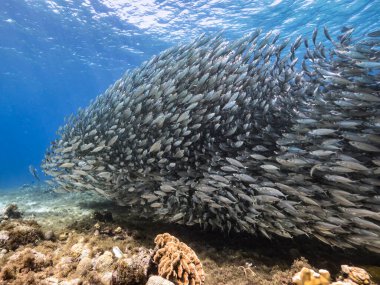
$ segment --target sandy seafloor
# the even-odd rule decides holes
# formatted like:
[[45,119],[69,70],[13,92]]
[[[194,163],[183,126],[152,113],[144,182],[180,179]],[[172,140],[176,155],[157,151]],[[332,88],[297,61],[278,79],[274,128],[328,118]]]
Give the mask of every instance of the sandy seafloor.
[[[218,232],[205,231],[197,227],[191,227],[173,224],[158,223],[141,218],[130,216],[126,207],[120,207],[94,194],[80,193],[58,194],[35,187],[31,188],[26,188],[4,191],[0,191],[0,210],[10,203],[16,203],[22,212],[24,220],[36,220],[41,226],[44,231],[52,230],[57,237],[64,233],[74,233],[78,236],[93,236],[94,226],[97,222],[93,216],[93,212],[107,210],[111,212],[114,220],[109,226],[114,228],[119,226],[123,229],[131,233],[130,247],[139,247],[154,248],[154,237],[160,233],[168,232],[187,244],[196,252],[203,265],[206,276],[206,284],[290,284],[291,276],[303,266],[308,265],[318,269],[322,268],[329,270],[332,276],[338,276],[341,264],[347,264],[364,268],[371,274],[375,284],[380,283],[380,256],[363,250],[340,250],[323,244],[317,240],[306,238],[296,238],[292,239],[274,238],[270,240],[245,234],[232,234],[228,235]],[[249,274],[245,275],[243,268],[250,264],[252,269],[256,276]],[[107,238],[104,242],[104,247],[111,250],[112,245]],[[62,246],[65,242],[58,239],[55,242],[57,247]],[[32,248],[38,245],[27,245]]]

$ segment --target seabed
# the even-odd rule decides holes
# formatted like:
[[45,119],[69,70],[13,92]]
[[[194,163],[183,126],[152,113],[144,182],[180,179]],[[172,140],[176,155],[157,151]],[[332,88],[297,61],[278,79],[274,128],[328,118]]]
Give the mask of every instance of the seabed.
[[[205,231],[195,226],[191,227],[174,224],[165,224],[131,216],[126,207],[120,207],[94,194],[82,193],[59,194],[36,187],[26,188],[19,190],[0,191],[0,210],[14,202],[22,214],[22,218],[4,220],[0,222],[0,284],[108,284],[104,272],[110,271],[116,258],[112,254],[110,264],[97,265],[84,271],[80,267],[78,256],[84,253],[83,248],[90,246],[94,256],[104,256],[105,252],[113,252],[113,248],[117,247],[127,256],[154,248],[155,235],[167,232],[173,235],[193,249],[202,263],[206,278],[205,285],[221,284],[244,285],[291,284],[292,276],[304,267],[329,270],[334,280],[339,274],[341,265],[346,264],[363,268],[372,276],[373,284],[380,284],[380,256],[363,250],[342,250],[323,244],[317,240],[304,237],[291,239],[277,238],[270,240],[245,234],[236,234],[224,235],[219,232]],[[2,244],[3,232],[21,223],[22,227],[37,227],[36,238],[16,240],[6,251]],[[45,256],[39,264],[25,265],[27,259],[23,255],[41,253]],[[78,253],[78,247],[82,253]]]

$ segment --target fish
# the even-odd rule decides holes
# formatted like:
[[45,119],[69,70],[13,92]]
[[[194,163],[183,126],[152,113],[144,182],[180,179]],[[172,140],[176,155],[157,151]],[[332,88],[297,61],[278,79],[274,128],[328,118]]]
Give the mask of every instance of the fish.
[[336,132],[334,131],[336,130],[330,129],[322,128],[320,129],[315,129],[309,132],[312,135],[317,136],[321,136],[330,135]]
[[369,152],[380,152],[380,148],[368,143],[361,142],[355,141],[350,141],[349,144],[354,147],[360,150],[366,151]]
[[39,181],[40,181],[40,179],[38,175],[37,169],[32,165],[29,165],[28,169],[29,169],[30,174],[36,179]]
[[380,30],[378,30],[368,33],[368,36],[371,37],[380,37]]
[[380,253],[380,244],[372,242],[374,235],[380,236],[379,198],[380,188],[380,132],[380,103],[379,88],[380,56],[376,47],[380,42],[377,29],[357,38],[352,37],[353,27],[345,27],[337,38],[324,27],[322,33],[316,27],[311,34],[286,38],[278,32],[257,30],[234,40],[224,38],[223,33],[215,35],[203,35],[189,42],[175,45],[126,73],[84,109],[68,117],[46,152],[41,168],[51,179],[53,185],[65,192],[80,191],[92,191],[122,206],[128,206],[129,212],[157,221],[187,225],[198,225],[206,229],[262,235],[268,238],[279,236],[286,238],[305,235],[331,245],[346,248],[362,247]]
[[59,167],[64,168],[72,168],[76,165],[74,163],[68,162],[64,162],[66,163],[62,163]]

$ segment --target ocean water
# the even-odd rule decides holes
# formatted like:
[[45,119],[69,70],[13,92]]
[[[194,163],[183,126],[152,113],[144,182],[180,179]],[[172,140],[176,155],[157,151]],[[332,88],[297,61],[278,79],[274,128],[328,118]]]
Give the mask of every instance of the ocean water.
[[273,1],[205,1],[182,1],[178,0],[164,1],[144,0],[140,1],[114,0],[1,0],[0,5],[0,189],[17,187],[25,183],[33,183],[34,179],[28,171],[28,166],[33,165],[39,170],[40,163],[49,144],[55,137],[55,132],[63,122],[64,117],[87,105],[89,101],[101,93],[127,70],[138,66],[144,61],[171,46],[189,41],[203,33],[211,34],[223,30],[226,38],[235,39],[257,28],[267,31],[275,29],[281,32],[281,37],[295,37],[300,34],[311,37],[313,28],[327,26],[332,35],[337,35],[343,27],[355,27],[354,35],[360,35],[379,27],[380,19],[380,1],[349,0],[335,1],[316,0],[300,1],[277,0]]

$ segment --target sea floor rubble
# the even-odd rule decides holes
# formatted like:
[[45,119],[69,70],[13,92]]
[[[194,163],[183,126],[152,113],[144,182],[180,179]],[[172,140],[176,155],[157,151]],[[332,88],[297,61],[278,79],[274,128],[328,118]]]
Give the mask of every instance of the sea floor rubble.
[[[0,285],[43,284],[72,285],[76,284],[139,285],[193,284],[228,285],[236,284],[249,285],[291,285],[293,277],[303,270],[309,270],[318,273],[315,268],[325,268],[330,271],[331,280],[340,281],[331,285],[378,284],[380,270],[378,257],[371,256],[365,252],[342,252],[314,242],[304,242],[284,240],[269,240],[245,236],[221,236],[220,233],[205,232],[195,228],[156,223],[128,216],[124,208],[114,207],[106,201],[90,196],[56,196],[52,194],[28,196],[26,201],[18,196],[1,194],[1,209],[13,203],[21,214],[17,219],[8,217],[0,222]],[[364,284],[348,278],[364,276],[360,270],[350,265],[354,264],[367,270],[371,279],[363,279]],[[186,278],[176,278],[183,275],[184,269],[189,263],[193,270]],[[155,248],[153,242],[156,236],[165,232],[171,233],[157,236]],[[65,216],[55,214],[65,209]],[[169,264],[162,264],[160,272],[160,261],[165,261]],[[170,280],[160,278],[159,273]],[[303,283],[296,284],[322,284],[323,283]],[[183,257],[187,252],[192,253],[187,257]],[[341,263],[349,266],[340,268]],[[181,259],[189,262],[181,263]],[[192,276],[201,278],[187,278]],[[169,247],[164,249],[169,242]]]

